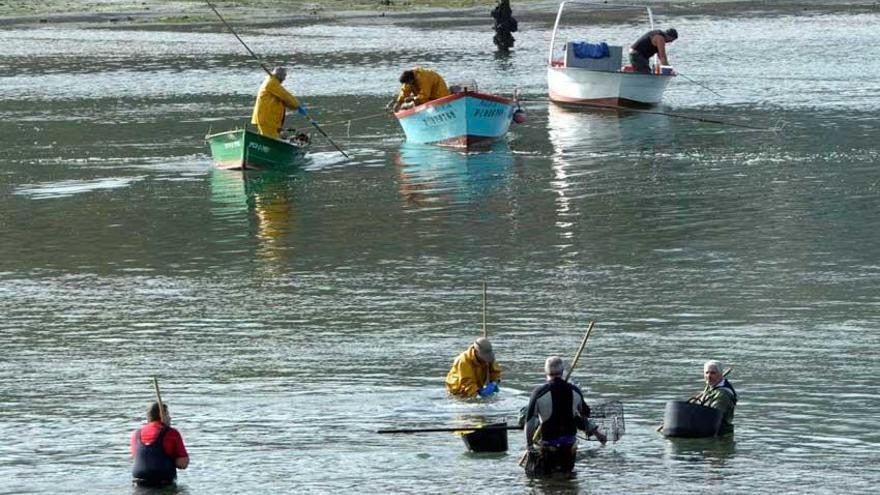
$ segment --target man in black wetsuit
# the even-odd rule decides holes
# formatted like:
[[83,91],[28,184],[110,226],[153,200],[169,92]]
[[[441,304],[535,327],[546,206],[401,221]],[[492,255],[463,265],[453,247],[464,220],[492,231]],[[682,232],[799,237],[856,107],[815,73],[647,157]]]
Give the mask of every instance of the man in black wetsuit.
[[[531,396],[525,417],[525,426],[526,444],[529,451],[526,466],[527,473],[534,475],[549,475],[555,472],[569,474],[573,471],[577,447],[576,433],[578,429],[584,430],[588,435],[594,435],[604,445],[608,439],[589,418],[589,409],[579,388],[563,379],[564,363],[558,356],[550,356],[545,363],[546,383],[535,388]],[[540,433],[536,435],[536,431],[540,426]]]
[[501,52],[507,52],[514,44],[515,40],[511,33],[518,31],[518,24],[516,20],[512,15],[512,10],[508,0],[500,0],[496,7],[492,10],[491,15],[495,21],[494,26],[496,33],[493,38],[493,42]]
[[631,45],[629,53],[630,62],[636,72],[649,74],[651,70],[649,63],[650,58],[657,54],[661,65],[669,65],[666,49],[666,44],[674,42],[678,37],[677,31],[673,28],[665,30],[653,30],[648,32],[643,35]]

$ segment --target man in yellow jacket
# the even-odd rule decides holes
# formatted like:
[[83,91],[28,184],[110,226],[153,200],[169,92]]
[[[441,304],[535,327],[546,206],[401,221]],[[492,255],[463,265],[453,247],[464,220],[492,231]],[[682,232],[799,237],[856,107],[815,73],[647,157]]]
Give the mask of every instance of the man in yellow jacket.
[[393,108],[394,113],[399,111],[404,102],[410,101],[415,105],[420,105],[428,102],[451,94],[444,79],[436,72],[430,69],[418,67],[405,71],[400,76],[399,81],[402,85],[398,96]]
[[287,74],[286,68],[276,67],[260,87],[254,107],[251,124],[256,125],[260,134],[269,137],[279,139],[282,128],[286,109],[296,109],[302,116],[307,116],[306,108],[289,92],[282,86]]
[[464,398],[471,398],[476,396],[487,397],[498,391],[498,384],[501,378],[501,369],[495,358],[491,343],[484,337],[480,337],[466,350],[457,356],[446,378],[446,388],[449,393]]

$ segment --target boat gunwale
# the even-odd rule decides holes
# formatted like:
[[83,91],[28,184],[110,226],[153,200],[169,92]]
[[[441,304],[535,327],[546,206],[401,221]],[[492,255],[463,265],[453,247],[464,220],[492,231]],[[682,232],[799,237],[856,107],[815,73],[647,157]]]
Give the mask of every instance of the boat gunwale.
[[660,77],[664,77],[673,78],[677,76],[674,73],[668,74],[643,73],[639,72],[626,72],[621,70],[613,71],[592,69],[580,67],[552,66],[548,66],[548,70],[568,71],[572,71],[576,72],[581,71],[599,73],[617,75],[633,76]]
[[[255,131],[245,128],[238,128],[230,130],[206,135],[205,140],[210,146],[212,142],[227,135],[235,135],[235,140],[242,142],[240,155],[235,159],[217,160],[212,151],[211,154],[212,163],[215,168],[222,170],[267,170],[267,168],[258,165],[250,161],[246,152],[246,143],[251,139],[255,138],[269,140],[272,144],[272,146],[279,145],[283,146],[275,149],[279,152],[288,153],[300,159],[304,158],[310,150],[311,142],[303,145],[294,144],[284,140],[262,135]],[[236,163],[239,165],[230,165]]]
[[400,120],[421,112],[433,107],[442,105],[468,96],[483,100],[491,101],[512,106],[516,104],[516,100],[503,97],[491,94],[473,91],[464,91],[451,94],[408,109],[402,110],[394,114],[397,119]]

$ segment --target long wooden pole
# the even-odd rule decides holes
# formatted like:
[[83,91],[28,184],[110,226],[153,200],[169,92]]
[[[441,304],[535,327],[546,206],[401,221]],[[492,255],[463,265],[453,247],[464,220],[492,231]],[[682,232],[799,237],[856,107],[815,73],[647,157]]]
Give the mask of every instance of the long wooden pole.
[[487,321],[487,285],[485,281],[482,284],[482,327],[483,337],[488,338]]
[[[221,21],[245,48],[260,65],[267,74],[271,76],[273,74],[259,56],[256,55],[240,37],[232,27],[226,21],[219,12],[209,0],[205,0],[208,5]],[[307,114],[303,115],[308,119],[309,123],[313,126],[345,157],[349,159],[349,155],[344,152],[314,120]]]
[[564,379],[568,381],[578,361],[580,356],[584,349],[594,326],[595,321],[590,321],[586,335],[584,337],[572,363]]
[[259,56],[258,57],[239,36],[236,32],[226,21],[219,12],[209,0],[205,0],[207,4],[225,26],[237,39],[260,65],[267,74],[271,76],[271,72],[269,69]]
[[463,431],[486,430],[520,430],[522,427],[509,425],[501,426],[481,426],[476,425],[472,426],[455,427],[441,428],[404,429],[381,429],[376,431],[377,434],[405,434],[429,432],[454,432]]
[[[584,349],[594,326],[595,321],[590,321],[587,331],[582,341],[573,361],[564,378],[566,382],[568,381],[580,356]],[[537,441],[541,434],[543,423],[538,425],[532,437],[532,441],[533,443]],[[526,450],[519,461],[519,465],[522,466],[528,455],[528,450]]]
[[166,417],[164,405],[162,401],[159,387],[158,382],[155,376],[152,379],[153,384],[159,411],[160,420],[163,424],[167,424],[167,419]]

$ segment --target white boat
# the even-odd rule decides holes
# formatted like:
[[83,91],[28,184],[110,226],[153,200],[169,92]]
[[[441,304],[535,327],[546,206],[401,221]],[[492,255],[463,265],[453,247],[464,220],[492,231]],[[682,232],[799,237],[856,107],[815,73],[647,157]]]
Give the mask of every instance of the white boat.
[[[548,91],[550,100],[562,103],[596,106],[615,106],[648,107],[659,104],[667,86],[675,75],[671,67],[661,67],[655,57],[656,72],[649,74],[633,72],[630,66],[622,64],[624,46],[608,46],[608,56],[596,59],[577,57],[577,40],[560,40],[559,30],[566,4],[594,10],[622,10],[645,9],[650,29],[654,29],[653,14],[649,7],[629,5],[618,5],[577,0],[568,0],[560,3],[550,43],[548,62]],[[627,55],[629,50],[627,43],[626,48]]]

